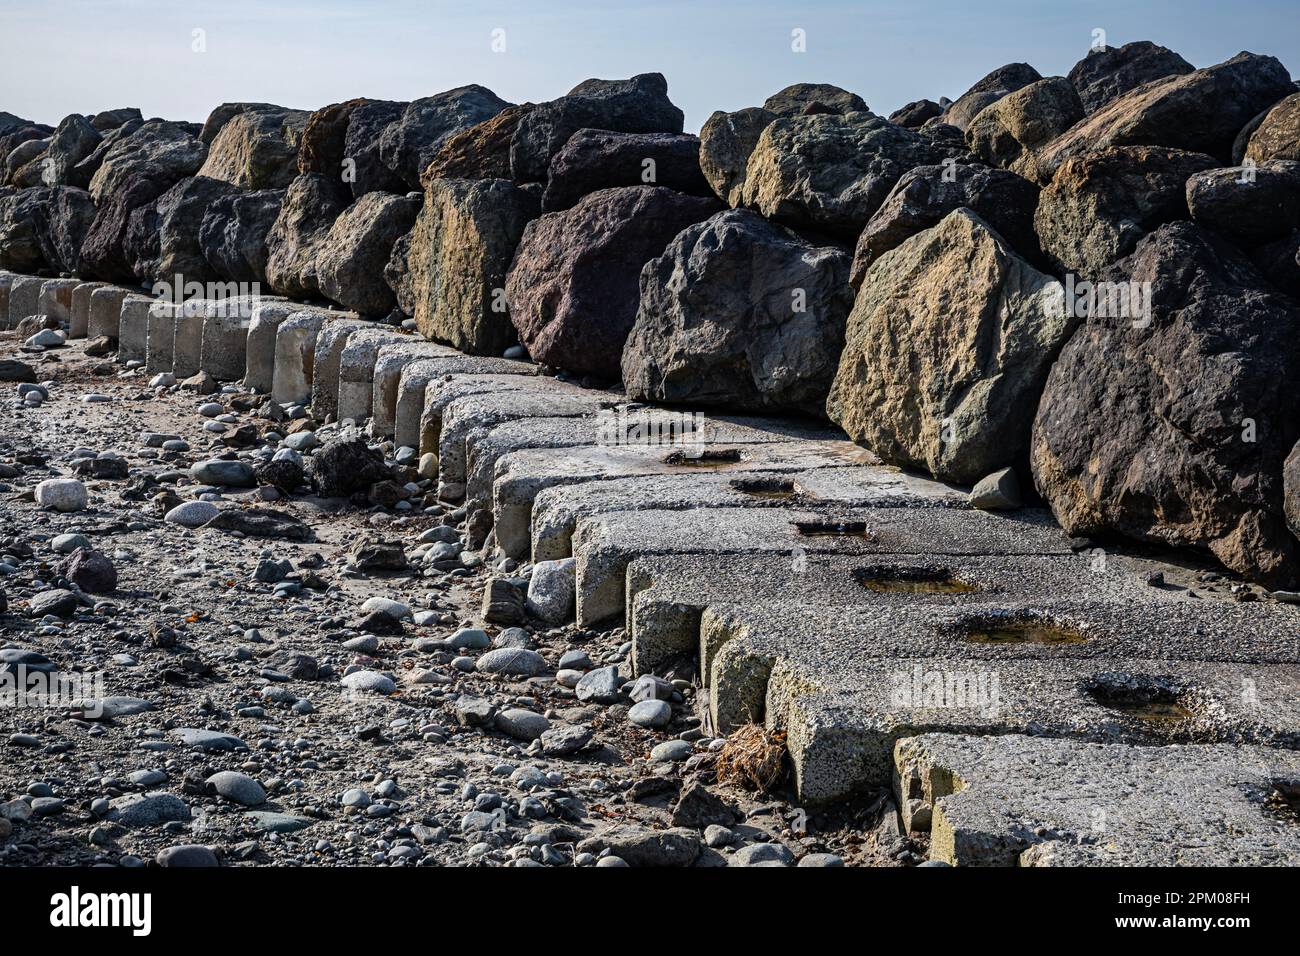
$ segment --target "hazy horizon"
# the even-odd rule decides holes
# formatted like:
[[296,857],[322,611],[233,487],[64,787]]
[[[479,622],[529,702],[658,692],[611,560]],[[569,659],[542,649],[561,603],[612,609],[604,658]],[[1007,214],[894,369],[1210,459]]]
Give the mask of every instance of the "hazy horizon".
[[[1293,72],[1300,67],[1300,19],[1293,4],[1267,0],[1248,13],[1202,0],[1149,3],[1139,10],[1120,2],[1042,4],[996,0],[975,8],[962,3],[826,2],[799,8],[769,2],[697,4],[668,0],[627,9],[562,0],[545,7],[507,3],[460,5],[393,0],[366,4],[304,0],[272,4],[243,0],[162,3],[157,0],[56,0],[40,5],[0,0],[0,24],[10,42],[0,61],[0,109],[55,126],[66,115],[135,105],[148,116],[201,122],[222,101],[264,101],[307,110],[359,96],[407,101],[473,82],[513,102],[553,99],[588,77],[618,78],[652,70],[666,74],[671,99],[686,112],[685,130],[695,133],[712,111],[760,104],[772,92],[797,81],[832,83],[858,93],[882,116],[913,99],[957,96],[988,71],[1009,62],[1027,61],[1045,76],[1063,74],[1088,51],[1098,28],[1112,47],[1145,38],[1169,47],[1199,67],[1219,62],[1243,50],[1276,56]],[[792,50],[794,30],[803,30],[806,52]],[[206,52],[193,51],[200,29]]]

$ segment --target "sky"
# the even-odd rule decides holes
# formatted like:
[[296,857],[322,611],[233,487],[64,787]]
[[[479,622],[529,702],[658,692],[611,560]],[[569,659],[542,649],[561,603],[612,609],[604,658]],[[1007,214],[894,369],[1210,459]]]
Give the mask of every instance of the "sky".
[[778,89],[798,81],[833,83],[857,93],[882,116],[912,99],[956,97],[987,72],[1007,62],[1028,61],[1044,76],[1065,74],[1087,52],[1099,29],[1111,46],[1150,38],[1178,52],[1199,68],[1246,50],[1277,56],[1296,76],[1300,71],[1300,2],[1296,0],[1132,0],[1092,2],[1007,0],[748,2],[694,0],[477,2],[294,0],[0,0],[0,110],[53,125],[67,115],[134,105],[150,116],[199,122],[220,102],[256,100],[309,110],[358,96],[405,101],[474,82],[513,102],[553,99],[588,77],[617,78],[654,70],[666,74],[670,97],[686,114],[685,130],[695,133],[712,112],[757,105]]

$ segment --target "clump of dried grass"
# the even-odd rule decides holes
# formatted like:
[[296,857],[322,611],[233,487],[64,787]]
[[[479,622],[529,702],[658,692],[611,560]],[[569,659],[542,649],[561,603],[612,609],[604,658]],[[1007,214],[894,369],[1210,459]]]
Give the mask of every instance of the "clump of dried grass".
[[736,785],[744,789],[766,792],[774,788],[784,776],[785,733],[771,733],[758,723],[749,723],[740,727],[729,736],[720,752],[716,768],[718,782]]

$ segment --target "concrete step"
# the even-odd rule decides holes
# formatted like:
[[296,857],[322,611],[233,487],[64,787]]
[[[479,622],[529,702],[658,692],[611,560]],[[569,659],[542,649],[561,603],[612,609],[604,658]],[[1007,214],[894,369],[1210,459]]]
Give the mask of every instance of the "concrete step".
[[[400,373],[394,415],[394,442],[398,447],[406,446],[420,449],[422,442],[422,421],[425,405],[425,396],[429,383],[451,376],[488,375],[519,377],[538,377],[539,367],[521,362],[499,358],[457,355],[453,357],[435,357],[417,360],[403,366]],[[429,451],[436,454],[436,439]]]
[[386,345],[398,345],[412,341],[413,336],[392,326],[381,327],[359,331],[349,335],[340,357],[337,405],[339,419],[350,419],[360,422],[370,418],[373,412],[374,376],[379,350]]
[[1300,783],[1300,753],[1242,745],[1139,747],[1015,735],[991,737],[924,733],[898,742],[895,752],[899,792],[930,806],[931,859],[967,866],[1293,866],[1300,863],[1300,823],[1278,787]]
[[746,471],[706,474],[643,475],[546,488],[536,495],[531,512],[532,560],[554,560],[571,556],[571,536],[579,520],[590,515],[642,510],[685,510],[699,508],[745,507],[768,508],[841,506],[935,506],[966,507],[967,492],[926,478],[915,477],[888,466],[864,465],[807,469],[799,471]]
[[313,417],[322,422],[333,415],[337,417],[339,388],[339,372],[342,353],[350,335],[354,332],[379,328],[378,324],[364,320],[352,313],[329,314],[326,321],[319,330],[314,345],[313,372],[311,384],[311,405]]
[[[708,690],[710,719],[719,733],[755,719],[786,733],[801,800],[830,803],[860,788],[881,785],[891,741],[918,728],[995,734],[1019,730],[1114,739],[1120,714],[1086,693],[1085,683],[1127,667],[1144,679],[1163,679],[1197,689],[1176,696],[1205,718],[1183,726],[1184,735],[1200,740],[1238,739],[1248,719],[1256,722],[1246,738],[1295,747],[1300,727],[1292,710],[1300,652],[1293,638],[1300,614],[1290,606],[1155,598],[1142,602],[1120,598],[1108,587],[1099,598],[1011,592],[994,601],[878,601],[869,606],[766,602],[709,606],[700,615],[700,675]],[[932,708],[896,698],[899,675],[911,674],[919,662],[925,672],[973,674],[997,684],[1003,705],[988,715],[975,708]],[[1120,580],[1116,586],[1130,590],[1141,586]],[[1255,703],[1269,693],[1269,710]]]
[[378,437],[391,439],[394,435],[398,388],[402,371],[407,366],[421,359],[439,357],[443,358],[458,357],[462,354],[449,347],[423,340],[417,337],[408,337],[404,340],[380,346],[376,354],[372,373],[371,430]]
[[600,515],[580,521],[572,539],[577,575],[577,617],[580,625],[589,626],[624,613],[626,570],[631,561],[642,556],[690,553],[739,554],[760,553],[783,555],[800,564],[811,555],[822,553],[859,554],[957,555],[995,552],[1007,554],[1070,554],[1060,531],[1043,516],[1024,516],[1013,531],[1004,520],[984,513],[946,508],[903,508],[804,509],[722,508],[679,511],[638,511]]

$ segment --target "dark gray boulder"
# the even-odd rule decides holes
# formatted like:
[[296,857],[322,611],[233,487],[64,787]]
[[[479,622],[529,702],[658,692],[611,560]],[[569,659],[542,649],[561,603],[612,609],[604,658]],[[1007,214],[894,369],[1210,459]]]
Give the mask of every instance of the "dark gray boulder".
[[602,190],[584,197],[575,207],[532,220],[525,229],[505,283],[511,319],[528,354],[541,363],[608,380],[618,379],[623,346],[636,318],[640,272],[647,261],[661,254],[677,232],[720,211],[716,200],[689,196],[661,187],[641,186]]
[[661,73],[645,73],[623,80],[589,79],[577,85],[564,96],[539,105],[520,120],[512,137],[510,157],[513,178],[519,182],[544,181],[552,158],[577,130],[585,128],[638,133],[661,132],[682,133],[684,114],[668,99],[667,82]]
[[379,152],[383,163],[405,183],[407,190],[421,190],[421,173],[448,139],[457,132],[492,118],[510,105],[484,86],[470,85],[412,101],[407,104],[400,117],[386,128],[379,139]]
[[1122,314],[1092,315],[1066,346],[1048,378],[1034,425],[1031,459],[1036,486],[1068,533],[1087,536],[1117,535],[1149,542],[1206,549],[1231,569],[1271,587],[1293,587],[1297,578],[1297,541],[1288,528],[1283,509],[1283,463],[1300,437],[1300,393],[1292,386],[1300,372],[1300,304],[1272,290],[1239,252],[1194,224],[1181,222],[1165,225],[1141,241],[1133,255],[1106,271],[1106,281],[1150,283],[1150,306],[1145,318]]
[[1300,161],[1272,160],[1257,165],[1211,169],[1196,173],[1186,181],[1187,204],[1194,221],[1244,249],[1250,249],[1286,238],[1300,226]]
[[1091,114],[1114,99],[1145,83],[1168,76],[1189,74],[1195,67],[1178,54],[1150,41],[1134,41],[1122,46],[1094,48],[1069,71],[1068,78],[1075,88],[1087,114]]
[[1012,63],[998,68],[980,79],[945,110],[942,117],[944,123],[956,127],[964,132],[971,121],[985,108],[1004,96],[1042,78],[1038,71],[1026,63]]
[[203,255],[217,276],[231,281],[267,283],[266,271],[268,255],[267,239],[279,215],[286,190],[237,191],[218,196],[210,203],[200,225],[199,244]]
[[356,200],[337,217],[319,247],[316,257],[317,284],[322,294],[348,309],[363,315],[385,316],[396,307],[396,299],[383,274],[397,240],[410,231],[421,206],[420,196],[370,192]]
[[342,184],[319,173],[299,174],[285,191],[279,214],[267,237],[267,280],[275,293],[295,298],[314,298],[320,295],[316,266],[317,258],[335,220],[349,204],[350,195]]
[[1011,171],[992,168],[979,163],[955,163],[944,166],[920,166],[904,174],[866,225],[858,239],[852,263],[851,284],[857,290],[870,266],[884,254],[916,234],[936,225],[951,212],[960,207],[968,207],[991,227],[1020,255],[1033,263],[1039,262],[1041,253],[1034,229],[1034,215],[1039,199],[1039,187]]
[[658,185],[693,195],[712,196],[712,191],[701,170],[699,157],[700,141],[693,135],[658,133],[620,133],[603,130],[583,129],[573,134],[551,161],[541,208],[546,213],[570,208],[584,195],[606,188],[639,185]]
[[660,256],[647,263],[641,272],[638,314],[622,354],[622,378],[630,398],[652,401],[717,406],[748,411],[791,410],[821,415],[843,344],[844,328],[853,297],[847,281],[849,256],[837,246],[818,246],[748,210],[728,210],[680,231]]

